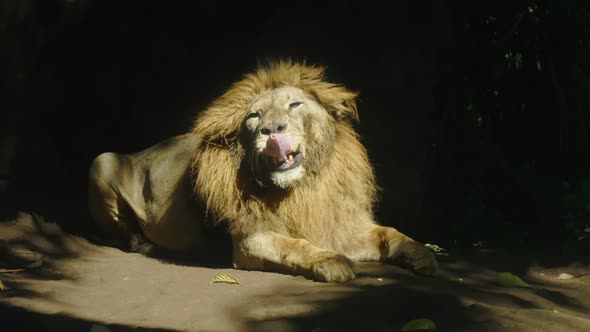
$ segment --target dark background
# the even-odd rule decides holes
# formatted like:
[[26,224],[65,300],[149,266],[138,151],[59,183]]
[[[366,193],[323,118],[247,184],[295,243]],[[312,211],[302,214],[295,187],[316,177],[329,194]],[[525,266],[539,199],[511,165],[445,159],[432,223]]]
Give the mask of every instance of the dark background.
[[36,212],[76,233],[87,231],[90,222],[86,211],[86,175],[90,161],[102,151],[133,152],[190,129],[195,115],[243,75],[265,61],[286,58],[326,66],[329,80],[360,92],[360,122],[358,128],[373,160],[382,192],[377,214],[381,223],[391,225],[421,240],[447,247],[469,247],[475,243],[519,249],[548,249],[566,253],[587,251],[590,245],[590,179],[589,164],[590,126],[590,11],[585,1],[499,1],[476,0],[422,1],[199,1],[10,0],[0,1],[0,211],[5,219],[19,210]]

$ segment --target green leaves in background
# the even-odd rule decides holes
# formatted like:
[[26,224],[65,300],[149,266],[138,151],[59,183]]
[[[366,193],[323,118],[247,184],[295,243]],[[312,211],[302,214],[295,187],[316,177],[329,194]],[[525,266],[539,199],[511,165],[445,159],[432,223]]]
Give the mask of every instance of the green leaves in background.
[[436,331],[436,327],[435,323],[431,320],[427,318],[421,318],[419,319],[411,320],[404,325],[401,330],[404,331]]
[[501,272],[497,274],[496,281],[497,284],[507,287],[530,287],[530,285],[522,280],[522,279],[509,272]]

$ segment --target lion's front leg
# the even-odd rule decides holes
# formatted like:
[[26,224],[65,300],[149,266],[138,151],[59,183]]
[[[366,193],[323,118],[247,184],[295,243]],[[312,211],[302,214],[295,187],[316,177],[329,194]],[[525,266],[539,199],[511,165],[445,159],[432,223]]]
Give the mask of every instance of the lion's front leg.
[[356,260],[367,261],[395,262],[407,267],[419,274],[428,275],[434,274],[438,268],[438,264],[432,252],[423,245],[391,227],[385,227],[372,224],[369,224],[356,240],[353,245],[348,246],[349,250],[344,251],[346,255]]
[[336,282],[343,282],[354,278],[356,270],[354,263],[346,257],[335,252],[322,249],[313,245],[307,240],[288,237],[275,232],[267,231],[244,236],[234,236],[233,241],[234,249],[233,260],[235,268],[250,270],[275,271],[297,275],[301,275],[317,281]]

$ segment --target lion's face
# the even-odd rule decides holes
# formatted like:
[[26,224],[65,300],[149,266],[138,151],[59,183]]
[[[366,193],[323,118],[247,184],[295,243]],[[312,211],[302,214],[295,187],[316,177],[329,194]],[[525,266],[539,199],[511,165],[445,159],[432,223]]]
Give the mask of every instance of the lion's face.
[[257,180],[264,184],[272,184],[285,190],[305,177],[306,173],[317,168],[332,146],[334,138],[334,129],[331,116],[315,101],[298,88],[290,87],[282,87],[267,91],[257,98],[250,106],[246,114],[242,128],[242,135],[245,139],[245,145],[250,165]]

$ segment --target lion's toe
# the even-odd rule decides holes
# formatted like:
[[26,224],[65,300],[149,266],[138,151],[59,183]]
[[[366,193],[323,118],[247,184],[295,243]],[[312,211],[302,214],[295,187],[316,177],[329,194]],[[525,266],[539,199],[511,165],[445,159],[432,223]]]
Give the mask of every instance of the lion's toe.
[[421,244],[416,242],[413,242],[404,249],[401,259],[403,265],[406,265],[412,270],[418,274],[429,276],[435,274],[438,269],[438,264],[435,258],[433,253],[427,248]]
[[332,282],[344,282],[355,278],[357,269],[355,264],[351,260],[344,256],[340,255],[335,255],[321,260],[314,264],[312,268],[313,276],[312,278],[317,281]]
[[432,253],[427,253],[429,254],[425,255],[420,259],[414,262],[413,267],[415,272],[419,274],[429,276],[435,274],[438,269],[438,264]]

